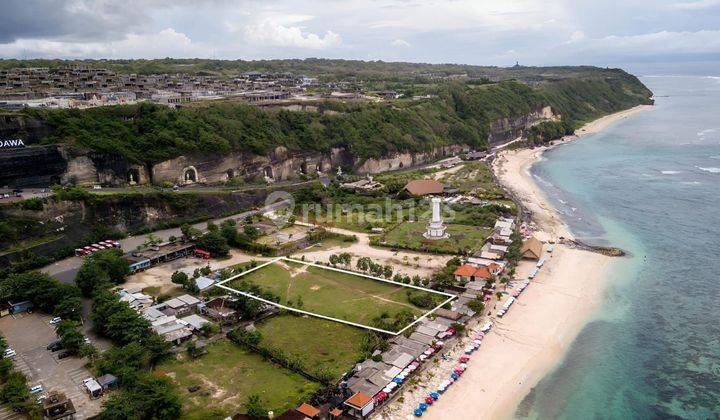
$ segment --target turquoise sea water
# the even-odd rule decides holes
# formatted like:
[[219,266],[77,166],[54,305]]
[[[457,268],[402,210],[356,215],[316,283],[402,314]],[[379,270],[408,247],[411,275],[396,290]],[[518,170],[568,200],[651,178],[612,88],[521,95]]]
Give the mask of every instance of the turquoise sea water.
[[720,77],[647,77],[641,79],[656,94],[656,107],[615,124],[603,132],[554,149],[531,170],[576,235],[590,243],[615,245],[628,250],[632,256],[621,260],[613,267],[610,289],[597,319],[588,324],[573,344],[563,362],[526,397],[516,413],[518,417],[536,418],[589,419],[720,418]]

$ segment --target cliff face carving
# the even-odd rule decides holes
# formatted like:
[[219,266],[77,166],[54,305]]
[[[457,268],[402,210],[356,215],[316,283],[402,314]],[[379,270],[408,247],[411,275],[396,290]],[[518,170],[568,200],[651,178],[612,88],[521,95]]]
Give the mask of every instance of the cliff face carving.
[[437,160],[450,155],[468,151],[470,147],[464,146],[452,145],[450,146],[440,147],[426,153],[418,153],[414,154],[408,153],[403,153],[380,159],[357,160],[354,165],[358,173],[376,173],[414,167]]
[[[378,159],[357,159],[344,149],[333,149],[330,153],[304,152],[289,152],[285,147],[278,147],[266,156],[260,156],[244,152],[234,152],[223,154],[204,154],[182,156],[152,165],[140,165],[131,163],[117,156],[77,149],[67,145],[30,146],[24,149],[0,150],[0,186],[25,187],[46,187],[53,184],[79,184],[84,185],[99,184],[113,186],[167,182],[179,185],[191,183],[220,183],[232,178],[241,178],[247,181],[267,179],[278,181],[302,174],[330,171],[340,166],[353,168],[360,173],[376,173],[421,165],[469,149],[464,146],[455,145],[440,147],[425,153],[400,153]],[[549,106],[525,115],[511,119],[505,118],[491,123],[489,143],[493,145],[519,137],[529,128],[538,122],[556,118]],[[36,143],[50,132],[48,127],[37,121],[25,120],[16,116],[1,116],[0,121],[0,138],[24,138],[28,144]]]
[[504,118],[496,120],[490,124],[490,135],[487,142],[491,145],[495,145],[513,140],[524,135],[525,131],[534,125],[543,121],[560,119],[552,111],[551,107],[547,106],[524,115],[514,118]]

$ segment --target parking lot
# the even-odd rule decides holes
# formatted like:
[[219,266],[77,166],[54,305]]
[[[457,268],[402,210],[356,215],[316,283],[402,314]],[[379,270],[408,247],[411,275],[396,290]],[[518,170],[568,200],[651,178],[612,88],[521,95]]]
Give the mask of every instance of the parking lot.
[[[48,323],[52,317],[34,313],[0,317],[0,330],[5,337],[9,346],[17,352],[14,362],[15,368],[29,377],[28,385],[33,386],[39,384],[43,386],[43,395],[53,391],[64,393],[73,403],[77,412],[74,418],[79,419],[89,418],[101,412],[101,403],[105,397],[99,399],[91,400],[82,385],[82,380],[93,375],[83,366],[87,363],[85,358],[69,357],[58,361],[57,357],[60,352],[51,352],[45,347],[57,339],[53,327]],[[12,413],[7,407],[0,407],[0,419],[13,418]]]

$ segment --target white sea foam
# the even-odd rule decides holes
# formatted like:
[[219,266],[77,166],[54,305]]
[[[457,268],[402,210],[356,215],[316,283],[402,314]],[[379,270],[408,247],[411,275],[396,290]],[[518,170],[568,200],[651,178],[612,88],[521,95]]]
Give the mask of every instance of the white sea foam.
[[710,159],[713,159],[720,160],[720,155],[716,155],[712,156],[709,156]]
[[661,171],[662,174],[667,175],[672,175],[682,173],[682,171],[666,170],[665,171]]
[[682,184],[687,185],[698,185],[702,184],[701,182],[697,181],[685,181],[687,182],[682,182]]
[[720,173],[720,167],[702,167],[696,166],[697,169],[707,172],[712,173]]
[[702,130],[697,133],[698,138],[699,137],[703,137],[709,134],[716,132],[718,130],[715,128],[711,128],[703,130]]

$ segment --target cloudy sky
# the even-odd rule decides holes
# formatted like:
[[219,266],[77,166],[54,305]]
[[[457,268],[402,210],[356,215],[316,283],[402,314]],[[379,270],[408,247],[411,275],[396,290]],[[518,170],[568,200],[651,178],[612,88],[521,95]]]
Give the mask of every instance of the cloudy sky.
[[517,61],[529,65],[568,64],[614,65],[631,62],[720,61],[720,0],[317,0],[2,0],[0,19],[0,58],[138,58],[183,57],[242,59],[322,57],[372,60],[511,65]]

